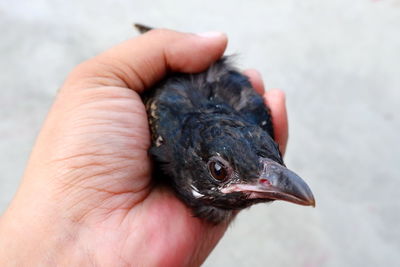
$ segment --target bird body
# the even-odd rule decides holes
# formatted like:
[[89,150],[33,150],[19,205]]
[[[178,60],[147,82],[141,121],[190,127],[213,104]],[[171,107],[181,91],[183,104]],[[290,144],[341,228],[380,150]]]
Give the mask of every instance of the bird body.
[[[150,151],[155,163],[155,175],[158,181],[168,181],[180,199],[192,209],[194,215],[214,224],[230,220],[236,211],[260,202],[269,202],[275,200],[283,200],[298,204],[315,206],[315,201],[312,193],[308,186],[298,175],[286,168],[277,144],[274,140],[274,131],[270,111],[263,99],[252,87],[247,77],[240,73],[230,62],[228,57],[223,57],[203,72],[195,74],[173,73],[145,94],[143,100],[146,106],[151,133],[152,145]],[[142,34],[153,29],[141,24],[134,25]]]

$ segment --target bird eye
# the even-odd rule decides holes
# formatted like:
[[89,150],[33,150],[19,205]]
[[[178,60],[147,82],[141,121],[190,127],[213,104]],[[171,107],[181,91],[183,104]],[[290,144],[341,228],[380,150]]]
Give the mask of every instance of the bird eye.
[[211,161],[209,164],[209,170],[214,179],[218,180],[219,181],[223,181],[227,178],[228,174],[227,168],[221,163],[217,161]]

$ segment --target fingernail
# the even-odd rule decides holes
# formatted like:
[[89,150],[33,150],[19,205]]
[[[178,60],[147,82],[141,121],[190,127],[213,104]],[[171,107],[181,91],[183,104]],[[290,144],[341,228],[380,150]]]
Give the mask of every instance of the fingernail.
[[279,99],[283,100],[284,103],[286,99],[285,92],[279,89],[275,88],[274,88],[270,90],[269,89],[268,93],[270,96],[275,97]]
[[209,31],[211,32],[197,33],[196,35],[207,38],[215,38],[223,36],[225,36],[225,33],[220,32],[216,31]]

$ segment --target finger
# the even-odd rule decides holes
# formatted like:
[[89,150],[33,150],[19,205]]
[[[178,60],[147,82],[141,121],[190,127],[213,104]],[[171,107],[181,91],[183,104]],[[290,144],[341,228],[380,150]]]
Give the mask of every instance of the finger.
[[93,86],[102,85],[127,87],[139,92],[149,87],[164,77],[168,71],[185,72],[190,73],[203,71],[211,64],[222,56],[227,44],[227,38],[225,34],[216,32],[212,32],[203,34],[194,34],[182,33],[170,30],[164,30],[158,29],[149,32],[138,37],[124,42],[114,47],[94,58],[83,63],[74,70],[67,80],[67,84],[83,84]]
[[283,156],[285,154],[288,137],[288,121],[286,108],[285,101],[285,96],[284,92],[278,89],[267,90],[264,96],[267,104],[271,111],[273,125],[275,137],[275,141],[278,143],[280,150]]
[[261,74],[257,70],[253,69],[249,69],[247,70],[246,70],[242,73],[245,75],[249,78],[250,82],[255,90],[255,91],[261,95],[263,95],[265,90],[265,89]]

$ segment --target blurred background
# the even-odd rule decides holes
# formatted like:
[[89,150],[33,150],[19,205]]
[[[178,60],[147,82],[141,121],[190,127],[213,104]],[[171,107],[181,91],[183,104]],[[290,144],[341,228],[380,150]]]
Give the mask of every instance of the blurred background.
[[214,30],[226,32],[230,38],[227,54],[238,53],[237,62],[241,68],[257,68],[263,75],[267,88],[282,88],[286,91],[290,125],[290,138],[285,163],[298,173],[309,183],[318,202],[315,209],[279,202],[268,205],[258,205],[241,213],[203,266],[400,266],[400,155],[400,0],[307,0],[197,1],[73,0],[69,1],[51,0],[14,1],[0,0],[0,212],[5,210],[17,188],[35,138],[58,89],[68,73],[75,65],[120,42],[137,35],[131,26],[133,22],[140,22],[157,27],[166,27],[182,31],[199,32]]

